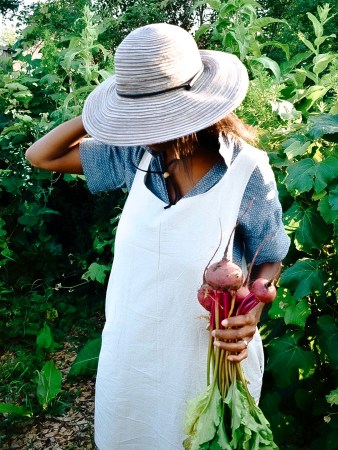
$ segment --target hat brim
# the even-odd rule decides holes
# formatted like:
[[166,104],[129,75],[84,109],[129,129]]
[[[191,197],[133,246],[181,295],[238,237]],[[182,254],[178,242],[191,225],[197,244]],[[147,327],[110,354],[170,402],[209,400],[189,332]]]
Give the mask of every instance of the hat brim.
[[182,88],[156,95],[136,98],[128,98],[119,96],[116,91],[116,83],[115,76],[111,76],[96,88],[87,98],[84,105],[82,116],[85,129],[90,135],[98,140],[108,144],[126,146],[155,144],[172,140],[206,128],[217,122],[231,112],[241,104],[247,92],[249,82],[246,68],[236,56],[227,53],[209,50],[201,50],[200,54],[205,69],[190,90]]

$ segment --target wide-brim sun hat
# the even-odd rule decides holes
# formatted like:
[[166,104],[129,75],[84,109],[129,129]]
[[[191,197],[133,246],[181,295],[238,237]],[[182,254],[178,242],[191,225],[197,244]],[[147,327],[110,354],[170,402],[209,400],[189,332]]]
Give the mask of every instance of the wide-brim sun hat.
[[178,26],[161,23],[137,28],[128,35],[117,48],[115,56],[115,73],[92,91],[85,102],[82,114],[84,126],[89,135],[106,144],[125,146],[157,144],[188,135],[213,125],[239,106],[245,98],[249,82],[247,70],[241,61],[234,55],[224,52],[209,50],[199,50],[193,37],[186,31]]

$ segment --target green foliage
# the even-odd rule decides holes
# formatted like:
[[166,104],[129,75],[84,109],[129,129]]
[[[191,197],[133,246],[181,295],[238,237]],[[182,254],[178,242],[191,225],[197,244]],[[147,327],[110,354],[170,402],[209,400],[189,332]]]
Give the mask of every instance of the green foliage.
[[101,347],[101,337],[99,337],[88,341],[78,354],[75,360],[70,369],[69,375],[92,375],[96,373],[98,362],[99,355]]
[[45,410],[50,402],[60,393],[61,389],[62,374],[55,366],[53,361],[47,361],[38,373],[37,390],[37,396],[40,404]]
[[[75,325],[83,330],[83,342],[89,340],[73,364],[70,374],[94,373],[100,344],[91,331],[100,332],[96,319],[98,311],[102,311],[106,279],[111,265],[116,226],[125,196],[121,192],[93,197],[89,195],[82,177],[57,175],[31,168],[24,158],[25,149],[35,140],[60,123],[80,113],[84,99],[92,89],[113,71],[113,58],[107,49],[115,49],[124,36],[136,26],[155,21],[183,24],[189,31],[195,23],[199,28],[195,34],[200,46],[233,52],[239,55],[249,69],[251,81],[247,97],[237,112],[247,122],[260,128],[260,145],[268,151],[275,173],[284,212],[284,224],[292,242],[280,283],[278,297],[265,316],[264,329],[267,358],[267,367],[261,406],[271,424],[276,442],[281,448],[314,450],[335,448],[338,432],[338,410],[337,391],[338,379],[337,324],[338,172],[337,144],[338,132],[338,68],[335,37],[331,34],[338,16],[334,15],[336,6],[303,1],[299,2],[264,0],[261,6],[253,0],[214,0],[207,2],[165,2],[111,1],[100,2],[95,11],[105,18],[100,19],[85,7],[86,1],[53,0],[33,7],[28,26],[15,46],[17,65],[15,70],[0,69],[0,200],[2,205],[0,223],[0,345],[6,352],[0,367],[0,413],[25,417],[49,411],[62,395],[60,374],[50,359]],[[27,50],[33,45],[39,47],[42,57],[34,59]],[[220,429],[219,442],[223,442]]]
[[[86,6],[76,25],[77,33],[64,37],[62,41],[54,34],[45,29],[42,57],[34,59],[26,50],[32,41],[32,34],[26,29],[23,39],[16,44],[16,69],[0,72],[0,185],[1,212],[0,227],[0,352],[6,351],[0,365],[0,398],[2,402],[0,412],[23,417],[41,414],[45,410],[51,411],[57,404],[61,404],[61,373],[49,359],[52,352],[55,356],[65,338],[76,325],[82,340],[86,340],[89,333],[100,329],[101,323],[95,320],[101,312],[105,295],[103,282],[111,263],[114,240],[114,221],[122,208],[114,209],[124,199],[124,194],[116,193],[94,197],[89,194],[83,177],[50,173],[32,168],[24,157],[25,150],[36,139],[60,123],[80,113],[84,99],[93,88],[111,73],[112,61],[106,50],[97,40],[108,24],[97,19]],[[44,14],[54,14],[52,6],[46,3]],[[32,17],[33,29],[36,18]],[[92,269],[98,266],[101,272]]]

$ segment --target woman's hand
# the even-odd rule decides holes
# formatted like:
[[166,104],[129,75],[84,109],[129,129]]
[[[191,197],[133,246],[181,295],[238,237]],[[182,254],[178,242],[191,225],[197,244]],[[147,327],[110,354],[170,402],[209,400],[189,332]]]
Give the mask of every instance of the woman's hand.
[[[244,315],[232,316],[222,321],[222,325],[225,329],[212,330],[212,334],[215,339],[214,345],[229,352],[228,360],[238,363],[247,358],[250,350],[250,342],[253,338],[264,307],[264,303],[259,303],[248,313]],[[270,280],[278,280],[282,265],[281,261],[274,263],[267,263],[253,267],[251,279],[249,285],[250,287],[254,280],[261,277]],[[245,293],[245,288],[241,288],[241,298],[250,292],[249,287]]]
[[212,330],[212,334],[215,339],[214,345],[229,352],[227,359],[237,363],[248,357],[249,346],[257,327],[264,305],[263,304],[259,304],[251,310],[248,314],[230,317],[222,321],[222,325],[225,329]]

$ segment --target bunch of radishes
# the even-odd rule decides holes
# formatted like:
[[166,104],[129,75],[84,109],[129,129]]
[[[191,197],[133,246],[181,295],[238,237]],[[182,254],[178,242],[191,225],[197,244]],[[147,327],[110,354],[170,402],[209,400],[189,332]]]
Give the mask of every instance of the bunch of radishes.
[[207,266],[204,272],[202,285],[198,292],[198,300],[203,307],[211,313],[211,329],[214,329],[212,317],[214,313],[215,302],[219,305],[220,321],[224,318],[234,315],[246,314],[255,306],[260,302],[265,303],[271,303],[276,297],[276,289],[274,281],[263,278],[258,278],[251,284],[249,294],[248,294],[251,271],[258,253],[258,249],[245,278],[240,267],[228,259],[227,255],[229,244],[228,242],[223,258],[219,261]]

